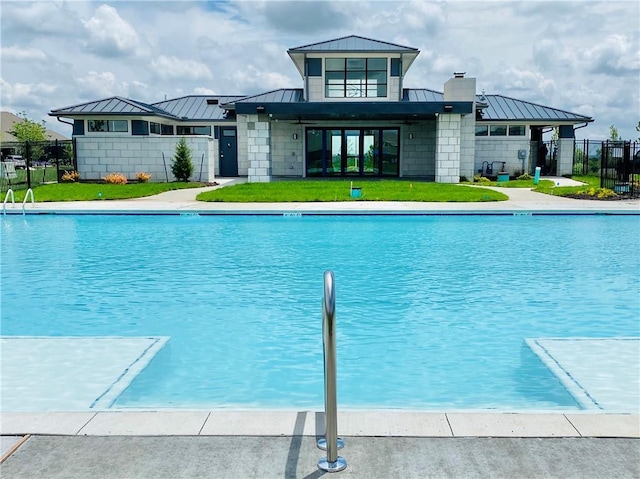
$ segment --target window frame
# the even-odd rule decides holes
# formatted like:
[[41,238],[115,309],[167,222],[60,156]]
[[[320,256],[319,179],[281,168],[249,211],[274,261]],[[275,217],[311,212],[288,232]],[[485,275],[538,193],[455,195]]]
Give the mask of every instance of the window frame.
[[[324,85],[324,98],[387,98],[389,93],[389,59],[385,57],[340,57],[338,58],[325,58]],[[384,69],[380,69],[382,62],[384,62]]]
[[[129,121],[120,119],[121,120],[95,119],[91,119],[87,121],[87,128],[88,132],[93,133],[129,133]],[[124,124],[124,129],[119,129],[115,127],[118,123],[122,128],[122,124]],[[98,122],[100,122],[103,128],[99,129],[96,128]]]

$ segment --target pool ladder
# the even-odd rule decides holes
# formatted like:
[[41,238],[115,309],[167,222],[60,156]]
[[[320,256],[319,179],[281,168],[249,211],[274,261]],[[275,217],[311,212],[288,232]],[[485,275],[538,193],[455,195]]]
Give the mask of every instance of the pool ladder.
[[[9,189],[6,194],[3,204],[2,211],[3,215],[6,215],[6,205],[10,197],[11,199],[12,207],[16,206],[15,205],[15,198],[13,190]],[[22,212],[24,216],[26,214],[25,209],[26,203],[30,195],[32,207],[35,203],[33,191],[30,187],[25,194],[24,199],[22,203]]]
[[338,455],[338,450],[344,446],[343,440],[337,438],[337,403],[336,370],[335,318],[335,286],[334,275],[332,271],[324,271],[323,324],[324,372],[325,416],[325,437],[317,440],[317,447],[327,452],[326,457],[321,458],[318,463],[318,468],[328,472],[339,472],[347,467],[347,463],[344,457]]

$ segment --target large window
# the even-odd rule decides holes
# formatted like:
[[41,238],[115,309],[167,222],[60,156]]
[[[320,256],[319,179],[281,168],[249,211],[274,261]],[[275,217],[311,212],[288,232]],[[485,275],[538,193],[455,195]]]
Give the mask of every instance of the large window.
[[356,98],[367,97],[374,98],[387,96],[387,58],[327,58],[325,62],[325,96],[329,98]]
[[526,136],[527,131],[525,125],[514,125],[496,124],[492,125],[484,124],[476,124],[475,131],[475,136],[486,136],[501,137],[508,136],[512,137],[519,136]]
[[398,143],[399,129],[314,129],[306,129],[306,176],[399,176],[399,147]]
[[88,120],[88,132],[128,132],[128,120]]

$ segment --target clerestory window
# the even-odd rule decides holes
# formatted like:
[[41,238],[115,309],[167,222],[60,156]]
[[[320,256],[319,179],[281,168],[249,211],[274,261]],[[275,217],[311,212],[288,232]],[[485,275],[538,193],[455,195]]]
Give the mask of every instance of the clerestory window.
[[326,58],[325,63],[325,96],[329,98],[378,98],[387,96],[387,58]]

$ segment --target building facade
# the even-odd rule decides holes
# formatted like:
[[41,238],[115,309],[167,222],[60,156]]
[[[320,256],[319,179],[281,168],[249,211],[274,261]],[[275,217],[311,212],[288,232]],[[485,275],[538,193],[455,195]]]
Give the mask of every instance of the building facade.
[[574,128],[590,123],[593,118],[499,95],[476,94],[476,80],[457,72],[445,84],[442,92],[426,89],[408,89],[403,86],[405,75],[419,54],[417,49],[357,36],[351,36],[289,49],[287,53],[301,75],[302,88],[277,90],[250,96],[189,96],[148,104],[125,98],[115,97],[52,110],[49,115],[73,120],[73,135],[76,140],[79,173],[83,179],[98,180],[110,172],[121,172],[132,179],[139,170],[151,173],[154,181],[172,181],[170,166],[178,139],[185,136],[193,154],[194,180],[212,181],[217,177],[246,176],[250,182],[268,182],[275,178],[358,177],[422,178],[443,183],[455,183],[478,174],[489,176],[503,170],[513,175],[533,171],[538,161],[543,130],[558,127],[559,143],[557,174],[570,174],[572,169]]

